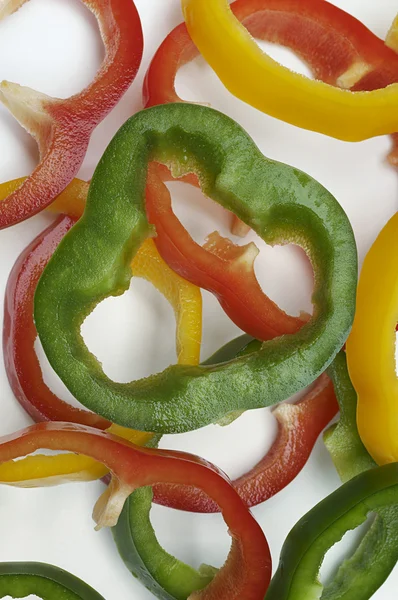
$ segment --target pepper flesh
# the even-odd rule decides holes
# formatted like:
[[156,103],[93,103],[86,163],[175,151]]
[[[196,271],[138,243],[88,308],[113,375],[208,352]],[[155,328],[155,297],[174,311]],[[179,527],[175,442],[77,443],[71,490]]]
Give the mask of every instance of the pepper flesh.
[[[398,84],[393,84],[386,89],[378,89],[366,93],[360,92],[351,93],[346,90],[341,90],[319,80],[311,80],[291,71],[275,61],[261,50],[249,33],[234,15],[229,6],[227,0],[215,0],[211,3],[206,0],[181,0],[183,13],[190,36],[206,60],[217,74],[226,87],[236,96],[262,111],[297,126],[347,141],[360,141],[374,136],[394,133],[398,128],[398,120],[395,109],[398,98]],[[223,34],[220,38],[220,30]]]
[[[368,600],[387,578],[398,561],[398,505],[378,508],[373,522],[352,555],[342,563],[332,581],[328,584],[326,597],[332,599],[337,598],[347,600]],[[356,421],[357,397],[348,374],[345,354],[341,351],[327,371],[333,381],[340,408],[340,418],[337,424],[332,426],[324,435],[325,443],[341,479],[344,483],[361,473],[377,466],[366,450],[359,436]]]
[[59,600],[60,597],[64,600],[105,600],[101,595],[88,585],[78,578],[64,570],[48,564],[30,562],[22,563],[15,562],[11,563],[0,563],[0,598],[8,597],[15,598],[24,598],[31,595],[34,595],[45,600]]
[[[84,215],[63,240],[44,271],[35,293],[35,322],[44,350],[52,366],[76,398],[87,407],[119,424],[142,430],[175,433],[198,428],[241,410],[275,404],[312,382],[323,372],[344,342],[353,318],[357,262],[355,242],[349,221],[339,204],[320,184],[296,169],[265,159],[245,132],[231,119],[209,108],[185,104],[154,106],[129,119],[110,144],[94,174]],[[316,272],[315,315],[298,333],[266,342],[259,351],[223,364],[210,367],[175,365],[150,378],[127,384],[114,383],[106,377],[97,361],[88,351],[79,333],[80,324],[96,303],[107,296],[121,293],[128,288],[131,275],[128,263],[143,240],[154,233],[145,216],[144,202],[147,162],[161,158],[162,162],[174,162],[184,172],[200,172],[202,186],[207,194],[234,212],[270,243],[292,240],[307,247]]]
[[359,433],[366,448],[378,465],[398,461],[398,427],[397,414],[398,382],[396,372],[395,349],[396,326],[398,319],[398,278],[397,274],[398,238],[398,214],[394,214],[379,234],[364,260],[358,285],[356,311],[352,332],[347,341],[347,359],[350,376],[358,397],[358,409],[357,416]]
[[190,600],[215,600],[223,596],[237,600],[244,595],[249,600],[255,600],[264,596],[271,575],[271,561],[268,545],[261,529],[225,476],[208,462],[187,453],[152,449],[135,446],[127,441],[99,430],[69,423],[47,423],[35,425],[20,432],[0,439],[0,462],[12,461],[40,449],[65,450],[85,455],[104,464],[112,472],[112,480],[107,490],[99,499],[94,510],[94,517],[100,527],[115,525],[125,501],[133,490],[160,482],[169,482],[175,484],[190,482],[204,490],[219,504],[233,540],[230,553],[226,563],[206,588],[190,595]]
[[[0,99],[38,143],[40,154],[40,163],[28,178],[0,204],[0,228],[11,226],[41,211],[71,182],[79,169],[84,158],[92,131],[115,106],[134,80],[141,62],[143,47],[143,39],[140,18],[132,0],[81,0],[84,4],[97,18],[106,52],[105,59],[94,81],[83,91],[65,100],[50,97],[37,91],[8,82],[0,83]],[[3,2],[0,11],[0,19],[20,8],[27,0],[16,0],[12,2]]]

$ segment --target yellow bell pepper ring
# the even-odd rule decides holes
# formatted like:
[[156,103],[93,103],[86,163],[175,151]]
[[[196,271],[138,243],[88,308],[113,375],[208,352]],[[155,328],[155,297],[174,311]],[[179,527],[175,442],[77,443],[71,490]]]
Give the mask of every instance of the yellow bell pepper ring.
[[242,100],[263,112],[294,125],[346,141],[359,141],[383,134],[390,134],[398,130],[398,84],[394,83],[386,88],[363,92],[340,89],[317,80],[312,80],[291,71],[263,52],[246,29],[235,16],[226,0],[181,0],[182,8],[188,30],[196,46],[230,92]]
[[398,461],[398,381],[396,373],[395,350],[396,327],[398,320],[398,212],[391,219],[380,233],[366,256],[358,284],[356,313],[352,330],[346,345],[347,358],[350,377],[358,395],[357,421],[359,433],[366,448],[376,462],[380,465]]

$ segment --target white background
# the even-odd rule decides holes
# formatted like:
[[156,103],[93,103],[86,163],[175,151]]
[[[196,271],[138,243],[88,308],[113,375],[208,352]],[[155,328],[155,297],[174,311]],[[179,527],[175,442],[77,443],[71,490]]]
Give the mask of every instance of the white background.
[[[176,87],[184,99],[207,102],[239,121],[266,155],[306,170],[331,190],[346,210],[355,230],[361,260],[383,225],[397,209],[397,175],[384,159],[390,144],[386,137],[353,145],[294,128],[262,114],[231,97],[200,58],[179,73]],[[94,532],[91,510],[104,486],[99,482],[88,484],[73,484],[50,489],[20,490],[3,486],[0,491],[0,561],[39,560],[56,564],[82,577],[109,600],[131,597],[140,600],[153,597],[127,571],[117,554],[110,531]],[[104,54],[95,20],[78,0],[32,0],[17,13],[0,24],[0,78],[16,82],[55,96],[66,97],[81,90],[92,80]],[[129,292],[120,298],[106,300],[85,322],[84,333],[88,345],[102,361],[107,374],[120,381],[128,381],[160,370],[175,361],[173,313],[169,305],[145,282],[135,279]],[[211,460],[236,478],[261,458],[274,439],[275,423],[267,409],[249,412],[227,428],[211,426],[194,433],[163,437],[162,447],[190,450]],[[293,524],[318,501],[339,486],[339,479],[320,439],[305,469],[284,491],[253,511],[268,537],[276,567],[281,544]],[[152,55],[165,36],[182,19],[179,0],[136,0],[145,33],[145,54],[138,78],[117,108],[95,131],[80,176],[88,179],[107,144],[120,125],[141,106],[142,79]],[[195,516],[154,506],[151,516],[160,540],[169,551],[196,567],[203,561],[221,566],[228,550],[229,540],[222,519],[217,515]],[[288,248],[270,249],[257,240],[262,252],[256,262],[256,272],[263,287],[281,306],[295,314],[310,307],[311,275],[301,253]],[[39,160],[35,144],[4,108],[0,106],[0,182],[28,174]],[[206,235],[218,227],[222,234],[228,234],[228,219],[223,210],[182,184],[172,184],[175,210],[197,241],[203,242]],[[21,250],[52,220],[48,215],[41,215],[0,233],[0,290],[4,290],[9,271]],[[341,0],[334,2],[361,19],[379,36],[384,38],[397,9],[394,0]],[[239,333],[209,294],[204,293],[204,321],[203,358]],[[0,434],[8,434],[31,423],[14,399],[0,360]],[[378,600],[391,600],[398,585],[398,570],[374,597]],[[266,46],[273,56],[297,70],[306,71],[299,61],[278,48]],[[336,557],[341,557],[354,538],[349,536],[326,557],[329,568]],[[64,398],[70,398],[55,377],[47,379]],[[324,578],[329,569],[321,571]]]

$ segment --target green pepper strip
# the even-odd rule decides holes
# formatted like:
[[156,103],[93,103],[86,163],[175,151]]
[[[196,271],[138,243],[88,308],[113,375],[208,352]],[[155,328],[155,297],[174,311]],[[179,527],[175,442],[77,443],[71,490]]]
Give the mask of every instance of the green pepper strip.
[[[379,585],[378,578],[379,571],[374,569],[374,563],[370,560],[367,565],[370,570],[364,582],[355,570],[356,566],[362,570],[360,559],[368,560],[359,547],[355,562],[345,561],[331,584],[324,588],[318,579],[319,570],[324,557],[329,548],[341,539],[347,530],[356,528],[366,520],[368,513],[375,511],[392,511],[398,506],[398,463],[392,463],[387,465],[368,470],[350,480],[321,502],[301,519],[290,532],[282,549],[279,566],[266,594],[266,600],[332,600],[354,598],[370,598]],[[389,530],[383,530],[381,539],[372,535],[367,539],[376,544],[376,552],[389,537]],[[362,596],[356,595],[362,584]],[[372,555],[375,550],[371,547]]]
[[[345,341],[353,321],[357,272],[357,253],[352,229],[345,213],[330,193],[312,178],[297,169],[265,158],[242,128],[228,117],[207,107],[187,104],[169,104],[144,110],[129,119],[112,140],[96,169],[90,188],[84,215],[63,239],[43,273],[38,285],[35,298],[35,322],[45,352],[52,366],[74,396],[85,406],[118,424],[146,431],[173,433],[195,430],[237,411],[273,405],[287,398],[313,381],[325,370]],[[314,317],[298,333],[265,342],[258,352],[214,366],[192,366],[174,365],[159,374],[127,384],[115,383],[105,375],[100,364],[88,350],[80,333],[81,324],[98,302],[111,295],[120,295],[128,288],[131,276],[130,260],[146,237],[155,234],[145,215],[145,191],[147,166],[151,159],[167,164],[177,176],[192,172],[197,172],[204,193],[234,213],[270,244],[293,242],[304,247],[311,258],[315,270]],[[237,267],[245,269],[245,255]]]
[[[356,425],[356,411],[357,397],[349,377],[344,353],[340,352],[328,370],[328,374],[332,378],[341,412],[340,421],[325,433],[325,442],[344,485],[320,503],[300,520],[289,534],[282,549],[279,566],[266,595],[267,600],[368,600],[385,581],[398,560],[398,463],[390,464],[390,469],[378,468],[362,444]],[[341,563],[336,573],[324,588],[318,579],[319,568],[328,549],[342,538],[347,529],[353,529],[365,521],[369,511],[376,511],[376,517],[352,555]]]
[[30,595],[35,595],[44,600],[58,600],[61,598],[64,600],[104,600],[104,598],[90,586],[72,574],[62,569],[48,564],[32,562],[0,563],[0,599],[9,596],[12,598],[24,598]]
[[[150,513],[153,494],[151,486],[139,489],[132,493],[126,501],[118,522],[112,529],[114,539],[121,557],[129,571],[149,590],[161,600],[185,600],[195,591],[200,590],[207,586],[213,578],[217,570],[213,566],[202,565],[198,571],[166,552],[159,543],[150,520]],[[204,364],[210,365],[230,360],[237,355],[251,352],[258,347],[259,342],[248,335],[242,335],[232,340],[214,353]],[[161,436],[157,436],[149,441],[146,446],[156,447]]]

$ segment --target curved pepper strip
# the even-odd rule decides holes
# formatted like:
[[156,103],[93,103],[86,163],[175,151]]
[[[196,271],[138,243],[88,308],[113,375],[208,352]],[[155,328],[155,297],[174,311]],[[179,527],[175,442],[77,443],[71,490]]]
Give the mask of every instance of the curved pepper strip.
[[263,112],[297,126],[347,141],[360,141],[374,136],[395,133],[398,129],[398,120],[395,109],[398,99],[398,84],[393,84],[386,89],[379,89],[364,93],[359,91],[354,93],[339,89],[318,80],[312,80],[291,71],[271,58],[261,50],[249,33],[234,15],[226,0],[215,0],[210,3],[206,0],[181,0],[184,16],[190,36],[204,57],[231,93]]
[[[282,549],[279,566],[273,578],[266,595],[266,600],[318,600],[321,596],[326,599],[359,598],[354,594],[345,596],[341,591],[341,583],[345,588],[348,583],[341,582],[341,577],[352,571],[346,566],[324,589],[318,578],[319,570],[325,555],[332,545],[339,541],[348,529],[354,529],[365,521],[369,512],[382,510],[386,511],[395,509],[398,503],[398,464],[394,463],[368,470],[355,477],[326,498],[310,511],[296,524],[287,537]],[[362,597],[368,599],[377,588],[371,588],[372,573],[368,573],[369,586]],[[353,565],[353,576],[357,575]],[[375,540],[380,546],[381,540]],[[359,560],[356,566],[361,566]]]
[[[134,80],[141,62],[143,47],[143,39],[140,18],[132,0],[81,0],[84,4],[97,18],[106,52],[104,61],[94,81],[81,92],[65,100],[50,97],[37,91],[8,82],[0,83],[0,99],[38,143],[40,154],[40,163],[28,178],[0,204],[0,228],[8,227],[40,212],[71,182],[79,169],[84,158],[92,131],[115,106]],[[0,7],[0,19],[14,12],[24,4],[26,0],[16,0],[12,2],[3,1]]]
[[358,286],[356,311],[352,333],[347,341],[347,359],[350,376],[358,397],[357,423],[360,436],[369,453],[378,464],[398,461],[398,426],[397,415],[398,381],[396,373],[395,350],[396,327],[398,320],[398,273],[397,269],[398,245],[398,214],[394,214],[379,234],[365,258],[361,272]]
[[[398,43],[394,43],[394,32],[397,28],[393,25],[385,43],[353,16],[324,0],[237,0],[229,6],[233,13],[253,37],[282,45],[296,53],[310,68],[315,78],[331,85],[356,91],[368,91],[385,87],[398,81]],[[178,69],[200,55],[188,32],[185,23],[181,23],[169,34],[156,52],[145,77],[143,94],[146,107],[172,102],[183,102],[174,88]],[[248,227],[234,217],[232,225],[232,233],[244,237],[248,232]],[[390,164],[398,165],[398,135],[393,133],[393,147],[389,155]]]
[[[46,423],[35,425],[20,432],[0,439],[0,463],[0,481],[6,480],[9,473],[13,479],[13,467],[17,468],[18,462],[9,462],[40,449],[65,450],[85,455],[104,464],[112,474],[111,483],[94,508],[94,518],[100,527],[115,525],[126,500],[135,489],[163,482],[178,484],[189,482],[199,487],[218,503],[233,540],[230,553],[224,567],[218,571],[211,583],[202,591],[193,592],[189,600],[215,600],[221,597],[238,600],[244,596],[248,600],[256,600],[263,597],[269,584],[271,572],[271,560],[268,545],[261,529],[225,476],[208,462],[187,453],[152,449],[136,446],[123,439],[93,428],[69,423]],[[42,485],[40,479],[36,485]]]
[[32,562],[21,563],[15,562],[10,563],[0,563],[0,598],[8,597],[15,598],[24,598],[31,595],[34,595],[45,600],[58,600],[61,598],[64,600],[104,600],[104,598],[90,586],[72,574],[62,569],[48,564]]
[[[298,170],[264,158],[251,139],[234,121],[212,109],[195,105],[174,104],[155,107],[142,111],[127,121],[110,144],[94,174],[84,215],[64,238],[46,267],[36,289],[35,300],[35,323],[45,352],[52,366],[75,397],[87,407],[121,425],[143,430],[170,433],[189,431],[219,420],[237,411],[271,405],[283,400],[312,382],[324,371],[344,342],[352,324],[357,273],[357,254],[352,229],[344,212],[333,196],[312,178]],[[234,212],[269,243],[293,241],[306,247],[316,272],[315,315],[298,333],[266,342],[258,352],[215,366],[192,366],[174,365],[157,375],[128,384],[116,383],[107,378],[97,360],[88,350],[80,334],[80,325],[96,303],[110,295],[121,294],[128,288],[131,276],[130,261],[143,241],[154,233],[145,215],[144,200],[147,164],[150,159],[173,163],[182,173],[199,172],[205,193]]]
[[[231,482],[247,506],[255,506],[265,501],[283,489],[295,478],[305,465],[320,434],[338,412],[338,407],[331,380],[324,373],[317,381],[314,387],[300,400],[294,404],[282,403],[273,412],[278,424],[278,433],[275,441],[263,459],[244,475]],[[167,506],[193,512],[218,512],[218,506],[204,494],[194,487],[183,486],[156,485],[153,490],[155,502]],[[216,364],[225,360],[230,360],[233,355],[241,356],[258,349],[260,342],[250,340],[250,336],[243,336],[232,341],[203,364]],[[137,525],[132,520],[131,529]]]
[[161,166],[150,165],[148,173],[146,193],[146,208],[148,219],[156,228],[155,243],[162,257],[173,270],[192,283],[213,293],[226,313],[237,326],[252,336],[262,340],[268,340],[287,333],[296,333],[308,319],[307,315],[298,318],[287,314],[263,292],[254,272],[254,262],[259,250],[253,242],[243,246],[237,246],[227,238],[223,238],[216,232],[212,233],[203,247],[194,241],[172,210],[171,197],[168,189],[163,182],[173,180],[169,170]]
[[[374,521],[351,556],[342,563],[333,579],[324,591],[322,597],[349,600],[368,600],[387,578],[398,561],[398,504],[384,508],[378,508]],[[343,483],[364,472],[377,466],[366,450],[359,436],[356,421],[357,397],[348,374],[345,354],[341,351],[327,371],[333,381],[340,408],[340,418],[337,424],[331,427],[324,435],[325,444]]]

